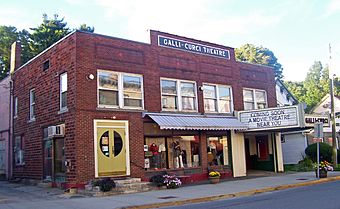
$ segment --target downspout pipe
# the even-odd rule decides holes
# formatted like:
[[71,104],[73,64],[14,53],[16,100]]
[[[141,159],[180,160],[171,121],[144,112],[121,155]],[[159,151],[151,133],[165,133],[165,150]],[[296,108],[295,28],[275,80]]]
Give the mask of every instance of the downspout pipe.
[[12,105],[13,101],[13,86],[12,75],[10,75],[10,79],[9,83],[10,87],[9,102],[9,127],[8,150],[8,165],[7,178],[8,180],[12,179],[12,175],[13,165],[12,155],[13,149],[12,150],[13,132],[13,109]]

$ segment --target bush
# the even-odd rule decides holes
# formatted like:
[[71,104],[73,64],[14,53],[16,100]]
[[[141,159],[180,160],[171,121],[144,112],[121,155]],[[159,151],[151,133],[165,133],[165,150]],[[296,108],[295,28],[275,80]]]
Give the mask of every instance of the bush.
[[302,159],[303,160],[299,161],[297,168],[297,171],[302,172],[313,170],[313,163],[312,159],[311,159],[307,156],[302,155]]
[[[333,162],[332,161],[332,147],[326,143],[319,143],[320,149],[320,162],[323,161]],[[305,150],[306,155],[312,159],[315,163],[317,160],[317,143],[316,143],[309,145]]]
[[153,176],[152,176],[150,180],[152,183],[159,187],[161,187],[161,186],[165,185],[164,182],[165,179],[163,174],[158,174]]
[[106,192],[109,191],[116,186],[114,181],[112,179],[108,178],[101,178],[103,179],[95,180],[93,183],[94,186],[99,186],[99,187],[102,192]]

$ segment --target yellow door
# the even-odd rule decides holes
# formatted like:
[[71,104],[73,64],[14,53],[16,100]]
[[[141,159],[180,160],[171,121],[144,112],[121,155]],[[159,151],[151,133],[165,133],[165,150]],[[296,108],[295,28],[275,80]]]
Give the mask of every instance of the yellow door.
[[126,175],[127,171],[126,166],[126,160],[125,129],[123,128],[105,128],[97,127],[97,143],[98,177],[113,176],[119,176]]

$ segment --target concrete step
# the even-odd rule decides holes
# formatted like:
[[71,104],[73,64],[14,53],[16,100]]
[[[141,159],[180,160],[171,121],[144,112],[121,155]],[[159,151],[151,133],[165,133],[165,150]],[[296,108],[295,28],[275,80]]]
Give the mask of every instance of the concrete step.
[[133,183],[117,185],[116,183],[116,187],[112,190],[114,190],[119,193],[130,193],[139,192],[150,191],[152,187],[150,183],[148,182],[133,182]]
[[141,192],[149,191],[153,189],[155,189],[154,188],[150,182],[142,182],[140,178],[128,178],[124,179],[115,179],[114,181],[116,185],[117,186],[110,191],[108,192],[101,192],[99,186],[93,187],[90,185],[86,185],[84,191],[80,192],[83,193],[87,195],[96,196],[102,196],[118,194],[123,194]]
[[117,186],[128,184],[139,183],[141,182],[141,179],[139,178],[128,178],[124,179],[118,179],[113,181],[116,183],[116,187]]

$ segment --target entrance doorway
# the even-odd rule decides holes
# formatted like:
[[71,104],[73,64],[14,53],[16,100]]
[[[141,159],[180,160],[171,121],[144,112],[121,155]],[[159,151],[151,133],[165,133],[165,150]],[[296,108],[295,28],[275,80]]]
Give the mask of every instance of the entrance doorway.
[[64,142],[64,138],[48,138],[44,140],[44,180],[51,181],[58,183],[62,183],[66,181],[66,173],[65,175],[66,169],[65,163]]
[[127,121],[118,121],[94,120],[95,136],[95,147],[96,169],[96,177],[113,177],[130,175],[129,162],[129,156],[128,152],[129,148],[128,137],[127,133],[128,123]]
[[275,170],[274,163],[273,144],[269,134],[252,133],[248,133],[246,134],[245,135],[245,148],[246,162],[247,172],[251,172],[251,170],[273,171]]

